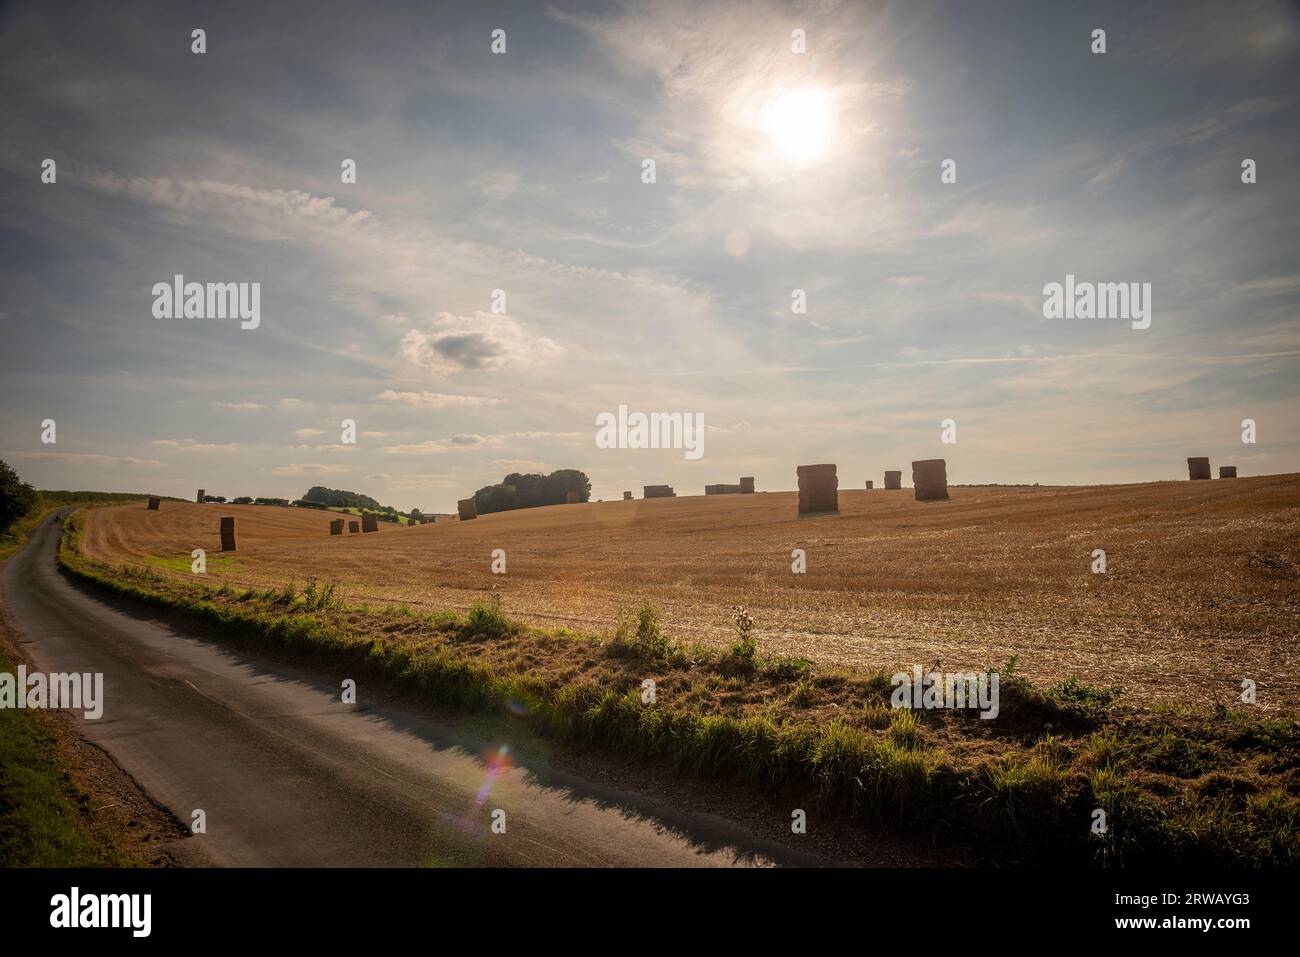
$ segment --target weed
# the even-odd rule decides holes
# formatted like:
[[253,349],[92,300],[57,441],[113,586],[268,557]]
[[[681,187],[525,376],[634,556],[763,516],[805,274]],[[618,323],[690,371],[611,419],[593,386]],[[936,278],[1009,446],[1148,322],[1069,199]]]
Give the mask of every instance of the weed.
[[738,640],[731,646],[728,656],[728,664],[733,672],[750,673],[756,668],[756,641],[752,632],[754,623],[752,618],[743,606],[736,606],[733,610],[732,619],[737,632]]
[[915,711],[909,708],[896,708],[891,711],[888,730],[889,740],[896,746],[905,750],[913,750],[921,745],[921,735],[919,722]]
[[651,602],[645,600],[633,616],[620,614],[610,652],[617,656],[626,656],[657,660],[663,660],[676,651],[676,647],[662,632],[658,610]]
[[474,635],[491,639],[500,639],[510,635],[515,628],[503,613],[501,597],[498,593],[494,593],[487,599],[477,599],[472,603],[466,619],[466,624],[470,632]]

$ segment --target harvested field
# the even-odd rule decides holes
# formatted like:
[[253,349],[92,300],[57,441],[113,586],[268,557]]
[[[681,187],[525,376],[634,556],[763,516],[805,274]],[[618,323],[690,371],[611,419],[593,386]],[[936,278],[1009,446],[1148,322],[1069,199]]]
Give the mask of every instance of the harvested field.
[[[508,614],[522,620],[609,635],[617,617],[648,598],[660,607],[666,631],[677,640],[724,647],[733,641],[732,605],[749,608],[761,651],[868,669],[938,664],[950,671],[1001,665],[1017,655],[1019,672],[1038,683],[1081,678],[1082,682],[1125,687],[1128,704],[1204,707],[1233,701],[1243,677],[1255,680],[1264,710],[1300,711],[1300,475],[1250,477],[1226,483],[1177,482],[1083,488],[951,487],[949,502],[916,503],[911,490],[840,490],[840,515],[797,519],[795,492],[577,504],[482,516],[475,522],[402,527],[379,522],[380,536],[329,537],[327,513],[272,507],[226,506],[238,519],[240,548],[229,564],[207,576],[239,585],[277,586],[290,579],[336,581],[349,602],[399,602],[424,609],[463,609],[496,587]],[[130,505],[90,512],[85,552],[98,560],[145,564],[174,578],[192,578],[164,565],[198,547],[218,550],[216,513],[209,507],[171,501],[161,513]],[[490,574],[493,548],[508,551],[509,575]],[[790,551],[807,551],[807,575],[790,574]],[[1092,549],[1107,552],[1108,575],[1090,573]]]

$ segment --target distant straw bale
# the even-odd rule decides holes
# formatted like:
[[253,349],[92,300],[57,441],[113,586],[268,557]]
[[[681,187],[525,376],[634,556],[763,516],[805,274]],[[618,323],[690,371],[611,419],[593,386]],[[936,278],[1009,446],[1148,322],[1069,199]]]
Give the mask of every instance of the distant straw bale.
[[901,478],[902,474],[901,470],[890,470],[884,472],[884,490],[896,490],[901,489]]
[[1187,460],[1189,476],[1189,480],[1207,480],[1211,479],[1211,470],[1210,459],[1207,457],[1189,457]]
[[949,496],[947,487],[946,464],[944,459],[918,460],[912,463],[912,477],[916,501],[932,501],[947,500]]
[[471,498],[463,499],[458,501],[458,516],[461,521],[476,519],[477,516],[475,498]]
[[705,495],[741,494],[743,490],[742,486],[738,484],[714,484],[705,486]]

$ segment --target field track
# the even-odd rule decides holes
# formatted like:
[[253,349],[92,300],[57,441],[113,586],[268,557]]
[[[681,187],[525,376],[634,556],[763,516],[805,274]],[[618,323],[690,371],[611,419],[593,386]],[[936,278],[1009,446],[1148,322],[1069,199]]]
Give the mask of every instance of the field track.
[[[135,504],[91,511],[85,547],[91,558],[148,565],[186,579],[191,548],[207,549],[210,584],[226,578],[235,586],[335,581],[351,602],[400,602],[422,610],[463,609],[496,588],[509,615],[532,623],[610,635],[618,615],[649,599],[659,606],[670,635],[687,643],[726,645],[732,640],[731,608],[744,604],[754,617],[760,650],[871,670],[937,662],[947,671],[1002,665],[1014,654],[1021,672],[1037,682],[1069,678],[1126,688],[1128,704],[1232,705],[1243,678],[1255,680],[1262,708],[1296,712],[1300,701],[1300,474],[1223,480],[1084,487],[954,487],[950,502],[916,503],[910,490],[840,491],[841,515],[796,519],[796,492],[554,506],[410,528],[381,523],[379,534],[328,536],[331,513],[261,506],[203,505],[166,501],[158,513]],[[232,560],[221,557],[217,529],[221,514],[238,517],[239,547]],[[1108,574],[1090,572],[1093,549],[1106,550]],[[507,575],[491,574],[491,552],[506,550]],[[807,574],[791,573],[791,550],[806,550]]]

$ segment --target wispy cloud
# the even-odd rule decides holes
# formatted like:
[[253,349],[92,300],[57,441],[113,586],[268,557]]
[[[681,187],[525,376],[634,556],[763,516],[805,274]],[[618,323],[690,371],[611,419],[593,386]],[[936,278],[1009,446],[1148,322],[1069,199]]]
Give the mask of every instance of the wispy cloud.
[[154,459],[147,459],[130,456],[118,456],[96,453],[54,452],[21,452],[13,453],[13,459],[30,462],[48,462],[72,465],[83,465],[106,466],[117,465],[140,466],[161,466],[161,461]]
[[397,403],[417,408],[434,409],[463,408],[474,408],[504,404],[507,400],[501,397],[490,397],[417,391],[386,390],[372,397],[377,401]]
[[176,440],[172,439],[151,440],[150,445],[161,448],[169,448],[181,451],[202,453],[211,452],[234,452],[241,450],[241,445],[237,443],[213,443],[201,442],[191,439]]
[[317,463],[303,463],[278,466],[271,469],[271,474],[279,476],[320,475],[334,475],[347,473],[348,469],[340,466]]

